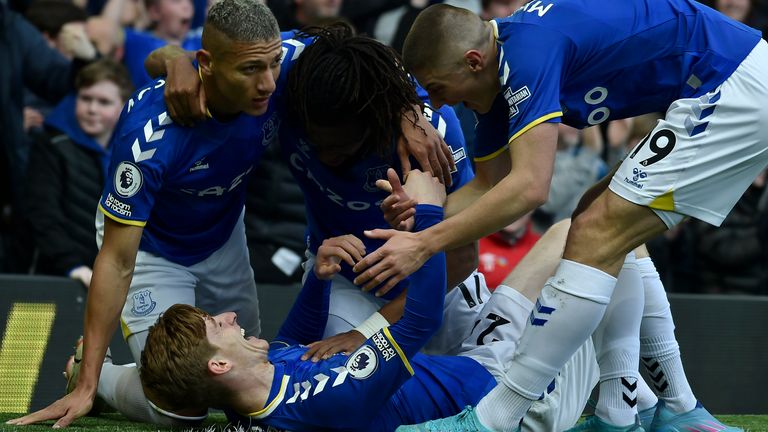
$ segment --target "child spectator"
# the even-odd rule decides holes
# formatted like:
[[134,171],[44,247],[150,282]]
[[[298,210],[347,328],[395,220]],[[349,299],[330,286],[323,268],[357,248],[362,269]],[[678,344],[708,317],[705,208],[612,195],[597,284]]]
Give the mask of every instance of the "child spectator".
[[28,179],[27,202],[28,217],[38,253],[36,272],[45,274],[65,275],[82,281],[87,288],[90,284],[91,268],[97,252],[94,217],[110,158],[109,141],[123,105],[133,91],[129,75],[123,66],[108,59],[103,59],[83,68],[76,78],[76,94],[66,97],[45,120],[47,139],[37,142],[31,153]]

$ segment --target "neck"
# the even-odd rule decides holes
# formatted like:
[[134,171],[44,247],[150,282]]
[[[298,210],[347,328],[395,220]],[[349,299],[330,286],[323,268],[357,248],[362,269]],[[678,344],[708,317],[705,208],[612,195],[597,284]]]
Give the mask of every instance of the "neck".
[[173,45],[180,46],[182,42],[182,37],[177,37],[169,34],[169,33],[162,31],[156,28],[153,32],[155,36],[163,40],[169,44],[169,45]]
[[112,132],[113,131],[109,131],[109,133],[105,133],[97,136],[94,136],[93,139],[99,144],[101,148],[107,148]]
[[274,378],[274,366],[268,362],[263,363],[252,365],[232,380],[230,387],[233,395],[230,405],[237,412],[243,414],[249,414],[262,410],[266,405]]
[[207,108],[215,119],[222,121],[228,121],[234,119],[240,112],[232,109],[230,105],[224,101],[211,79],[203,80],[202,83],[207,99]]

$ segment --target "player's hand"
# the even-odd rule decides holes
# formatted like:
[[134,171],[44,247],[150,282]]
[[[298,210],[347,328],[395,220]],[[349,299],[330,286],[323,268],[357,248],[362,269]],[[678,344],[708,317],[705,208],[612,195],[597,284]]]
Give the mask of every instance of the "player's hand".
[[169,114],[175,122],[184,126],[192,126],[196,123],[206,119],[206,96],[198,72],[186,56],[178,55],[166,61],[167,74],[164,95]]
[[446,190],[444,185],[440,183],[439,179],[426,172],[416,169],[414,169],[407,174],[403,188],[404,192],[414,200],[417,204],[428,204],[442,207],[446,199]]
[[32,424],[48,420],[56,420],[52,428],[61,428],[66,427],[72,423],[76,419],[86,415],[91,410],[95,394],[84,391],[80,391],[80,388],[75,388],[75,390],[43,409],[25,416],[7,421],[6,424],[19,426]]
[[397,151],[402,167],[403,173],[407,174],[411,169],[409,155],[413,156],[424,171],[431,173],[447,186],[452,184],[451,172],[456,169],[451,150],[442,138],[423,114],[419,108],[416,108],[417,117],[414,125],[412,113],[408,112],[403,115],[401,121],[401,126],[403,134],[398,141]]
[[380,206],[385,219],[390,226],[396,229],[404,231],[412,231],[414,223],[415,208],[417,201],[409,197],[407,192],[404,190],[399,178],[394,169],[390,168],[387,171],[387,180],[379,179],[376,183],[376,187],[391,194],[383,200]]
[[414,233],[392,230],[377,229],[370,231],[364,231],[365,235],[370,238],[386,240],[385,244],[364,258],[353,267],[354,271],[359,274],[354,280],[354,284],[361,286],[364,291],[369,291],[380,284],[385,283],[376,291],[375,296],[381,296],[387,293],[398,283],[421,267],[431,255],[421,237],[419,233]]
[[314,272],[317,277],[322,280],[328,280],[341,270],[340,263],[343,261],[352,266],[359,262],[366,253],[365,246],[361,240],[353,235],[342,236],[325,239],[319,248],[316,257],[314,267]]
[[301,359],[306,360],[310,358],[312,362],[316,362],[327,359],[333,355],[340,352],[347,353],[351,353],[365,342],[365,338],[358,330],[350,330],[350,331],[326,338],[321,341],[314,342],[308,345],[308,349]]

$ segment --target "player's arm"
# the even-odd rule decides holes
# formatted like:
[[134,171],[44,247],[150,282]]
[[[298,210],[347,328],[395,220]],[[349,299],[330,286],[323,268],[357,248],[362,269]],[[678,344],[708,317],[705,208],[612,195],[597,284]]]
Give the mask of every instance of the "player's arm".
[[[361,285],[373,278],[383,280],[382,275],[390,279],[381,289],[388,290],[412,272],[429,257],[438,251],[454,248],[466,244],[500,229],[546,201],[550,185],[557,143],[557,125],[552,123],[540,123],[522,134],[511,142],[509,147],[494,158],[476,165],[476,178],[451,196],[459,194],[450,205],[455,215],[422,232],[413,233],[376,230],[369,233],[369,237],[387,239],[387,243],[355,266],[354,270],[360,274],[353,283]],[[503,166],[512,168],[504,174]],[[503,160],[493,161],[497,158],[507,158]]]
[[362,241],[353,235],[345,235],[324,240],[318,249],[313,270],[308,275],[299,294],[278,333],[275,341],[290,344],[307,344],[321,339],[327,322],[331,280],[341,269],[340,265],[341,261],[353,266],[365,253],[365,247]]
[[90,411],[95,394],[106,350],[113,334],[117,327],[119,317],[124,304],[134,268],[135,259],[144,227],[121,224],[105,217],[104,238],[102,247],[95,261],[91,286],[88,292],[85,317],[84,350],[78,382],[74,391],[46,408],[16,420],[12,424],[23,425],[51,419],[56,419],[55,427],[64,427]]
[[195,58],[195,52],[184,50],[177,46],[167,45],[153,51],[145,60],[144,66],[148,74],[153,78],[166,75],[166,84],[164,88],[164,95],[169,114],[174,121],[185,126],[191,126],[207,117],[206,98],[198,72],[192,63]]

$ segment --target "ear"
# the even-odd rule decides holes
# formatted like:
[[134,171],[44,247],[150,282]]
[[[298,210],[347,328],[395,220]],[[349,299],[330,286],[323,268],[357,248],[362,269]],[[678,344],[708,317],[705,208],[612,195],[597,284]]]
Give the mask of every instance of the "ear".
[[215,376],[223,375],[228,372],[232,369],[232,364],[227,360],[223,358],[219,357],[214,357],[209,360],[207,365],[209,371]]
[[213,74],[213,59],[212,54],[208,50],[201,49],[196,52],[196,57],[200,70],[203,75],[210,76]]
[[479,72],[483,70],[485,66],[485,56],[481,51],[474,49],[464,52],[464,59],[465,63],[469,69],[473,72]]

